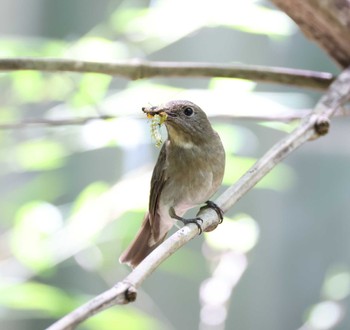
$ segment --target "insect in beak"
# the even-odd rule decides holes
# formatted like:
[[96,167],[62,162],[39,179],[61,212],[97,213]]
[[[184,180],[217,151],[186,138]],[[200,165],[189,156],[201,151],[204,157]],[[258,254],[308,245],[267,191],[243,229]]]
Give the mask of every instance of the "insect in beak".
[[152,138],[156,141],[156,147],[160,147],[162,144],[162,137],[160,133],[160,126],[165,122],[167,118],[167,114],[163,111],[157,112],[159,111],[155,111],[151,108],[150,110],[144,108],[142,109],[145,114],[146,112],[147,118],[151,119],[151,134]]

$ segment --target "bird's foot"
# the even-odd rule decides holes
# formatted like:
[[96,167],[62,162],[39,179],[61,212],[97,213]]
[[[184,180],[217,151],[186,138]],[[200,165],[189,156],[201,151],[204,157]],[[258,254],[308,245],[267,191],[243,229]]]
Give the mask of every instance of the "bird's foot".
[[175,211],[173,207],[171,207],[169,211],[170,216],[175,219],[182,222],[185,225],[192,223],[196,225],[198,227],[199,235],[202,233],[202,228],[199,222],[203,223],[203,221],[202,219],[198,217],[194,218],[186,219],[177,215],[176,215]]
[[213,209],[217,214],[219,218],[219,223],[220,225],[223,221],[223,216],[224,212],[223,211],[218,205],[213,202],[209,200],[207,202],[206,200],[206,205],[201,207],[200,210],[206,209],[209,208]]

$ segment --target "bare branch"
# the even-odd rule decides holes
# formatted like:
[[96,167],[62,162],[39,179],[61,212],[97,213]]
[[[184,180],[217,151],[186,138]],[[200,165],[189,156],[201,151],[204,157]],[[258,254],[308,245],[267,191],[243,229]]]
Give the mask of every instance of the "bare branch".
[[256,66],[251,66],[239,64],[231,65],[221,65],[209,63],[173,62],[150,62],[138,60],[133,61],[109,63],[68,60],[62,59],[20,58],[7,59],[0,59],[0,71],[33,70],[52,72],[63,71],[87,73],[99,73],[123,77],[135,80],[139,79],[155,77],[205,77],[210,78],[214,77],[237,78],[269,83],[273,83],[284,84],[302,88],[310,88],[318,90],[325,90],[334,79],[333,75],[329,73],[287,68]]
[[319,44],[337,63],[343,67],[350,65],[350,2],[346,0],[271,0],[296,22],[307,37]]
[[[237,114],[237,113],[225,115],[219,115],[221,114],[209,116],[212,119],[217,119],[226,121],[231,119],[234,120],[245,120],[262,121],[269,122],[267,121],[280,122],[289,122],[302,119],[311,114],[314,111],[311,109],[287,109],[277,113],[266,113],[256,114],[258,113],[250,114],[249,113],[243,114]],[[340,108],[332,115],[335,117],[346,116],[350,116],[350,111],[345,108]]]
[[[53,127],[58,126],[77,126],[84,125],[91,121],[98,120],[110,120],[118,118],[112,115],[102,115],[100,116],[94,116],[78,118],[74,118],[55,120],[38,118],[38,119],[25,120],[17,122],[0,123],[0,130],[10,130],[26,128],[35,128],[43,126]],[[287,109],[275,114],[264,113],[260,114],[237,114],[239,113],[224,115],[210,115],[210,119],[223,120],[238,120],[236,119],[245,120],[263,121],[286,122],[290,122],[296,120],[300,120],[311,113],[314,110],[308,109]],[[334,115],[335,116],[350,116],[350,111],[344,108],[345,109],[338,109]]]
[[[300,146],[311,139],[314,139],[327,133],[329,126],[329,119],[350,97],[350,67],[340,74],[338,78],[332,83],[328,91],[318,102],[313,112],[302,120],[299,127],[276,144],[258,161],[234,184],[225,191],[215,202],[225,212],[228,210],[270,171],[274,167]],[[118,283],[112,288],[103,293],[64,317],[48,328],[47,330],[61,330],[74,329],[77,325],[93,315],[103,310],[116,304],[124,304],[136,299],[136,290],[142,283],[159,265],[163,261],[198,234],[197,226],[193,225],[189,225],[183,227],[171,236],[149,255],[122,281]],[[208,208],[199,214],[203,221],[203,229],[208,231],[213,229],[219,224],[216,212]]]
[[107,120],[114,119],[116,116],[106,115],[99,116],[95,116],[78,118],[62,119],[58,120],[44,119],[40,119],[42,118],[21,121],[17,122],[9,123],[0,123],[0,130],[19,129],[30,127],[35,128],[39,126],[71,126],[82,125],[86,124],[91,121],[98,120]]

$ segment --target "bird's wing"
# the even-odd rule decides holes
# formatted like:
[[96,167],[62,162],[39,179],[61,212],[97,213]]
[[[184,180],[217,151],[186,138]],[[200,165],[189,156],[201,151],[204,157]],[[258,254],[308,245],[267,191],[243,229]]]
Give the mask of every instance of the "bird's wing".
[[156,164],[152,175],[151,184],[149,204],[149,221],[152,229],[153,237],[154,242],[156,242],[160,239],[159,234],[160,236],[160,216],[158,211],[158,207],[160,196],[167,179],[166,172],[166,154],[167,142],[165,142],[162,147]]

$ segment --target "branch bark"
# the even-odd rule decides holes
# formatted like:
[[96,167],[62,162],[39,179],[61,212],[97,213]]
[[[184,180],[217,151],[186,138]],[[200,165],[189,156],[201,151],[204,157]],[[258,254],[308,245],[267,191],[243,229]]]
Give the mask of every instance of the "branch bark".
[[33,70],[52,72],[63,71],[87,73],[98,73],[129,78],[134,80],[155,77],[205,77],[210,78],[214,77],[237,78],[269,83],[276,83],[289,85],[302,88],[310,88],[318,90],[326,90],[334,78],[330,73],[287,68],[240,65],[242,64],[222,65],[207,63],[175,62],[150,62],[137,60],[133,61],[109,63],[81,61],[58,59],[20,58],[14,58],[12,59],[0,59],[0,71]]
[[308,38],[314,41],[330,55],[333,60],[344,68],[350,65],[350,2],[347,0],[273,0],[271,1],[293,19]]
[[[346,102],[350,99],[350,67],[342,72],[332,84],[327,92],[319,101],[311,114],[304,118],[296,129],[276,144],[258,161],[234,184],[225,191],[215,202],[225,212],[231,208],[241,198],[273,168],[295,150],[309,140],[320,137],[328,132],[330,117]],[[197,226],[191,224],[180,229],[164,242],[147,257],[122,281],[103,293],[64,317],[52,325],[46,330],[64,330],[73,329],[79,324],[93,315],[116,304],[126,304],[136,299],[137,289],[143,282],[159,265],[163,261],[198,234]],[[218,224],[217,213],[209,208],[198,214],[203,220],[203,230],[213,230]]]

